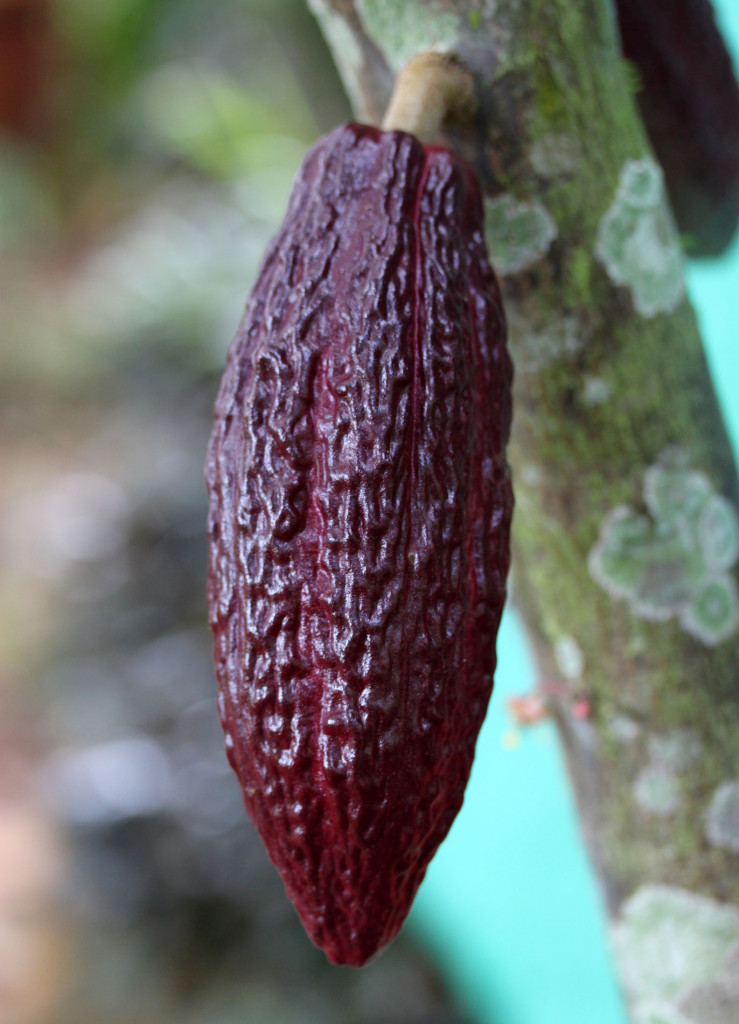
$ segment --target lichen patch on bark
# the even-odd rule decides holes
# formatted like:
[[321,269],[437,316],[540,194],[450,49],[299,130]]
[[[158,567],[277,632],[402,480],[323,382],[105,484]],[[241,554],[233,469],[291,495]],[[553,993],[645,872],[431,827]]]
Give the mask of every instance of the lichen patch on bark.
[[612,388],[609,382],[602,377],[592,376],[584,378],[583,387],[583,400],[587,406],[601,405],[608,401],[612,393]]
[[739,937],[739,910],[735,907],[676,887],[660,885],[644,885],[627,901],[612,934],[614,947],[628,998],[635,1010],[634,1019],[650,1019],[643,1014],[647,1006],[662,1005],[678,1013],[680,1001],[698,986],[707,984],[721,978],[727,959]]
[[574,136],[566,132],[548,133],[537,140],[531,145],[529,156],[532,167],[541,178],[551,180],[570,177],[577,173],[581,160],[580,146]]
[[739,854],[739,778],[722,784],[716,791],[712,799],[707,813],[705,830],[706,836],[711,844],[735,854]]
[[703,747],[698,735],[692,729],[675,729],[670,732],[662,734],[655,733],[648,738],[648,752],[650,760],[654,763],[663,766],[666,770],[678,773],[686,771],[701,755]]
[[728,573],[739,557],[739,518],[732,502],[715,492],[707,476],[688,467],[681,452],[669,448],[644,474],[645,515],[630,506],[616,506],[601,524],[599,539],[589,554],[590,575],[613,597],[627,601],[635,615],[649,621],[661,622],[677,617],[682,628],[706,646],[713,647],[732,636],[739,628],[739,595],[735,581]]
[[636,311],[647,317],[674,310],[684,298],[684,282],[680,244],[666,203],[662,173],[657,164],[648,157],[638,160],[628,160],[622,169],[615,197],[601,221],[596,247],[596,254],[614,283],[628,288]]
[[504,194],[486,203],[485,226],[491,261],[498,272],[504,275],[518,273],[535,263],[543,257],[557,234],[557,227],[551,215],[541,203],[520,201],[510,194]]
[[575,638],[569,635],[561,635],[554,643],[554,655],[559,670],[566,679],[573,681],[580,679],[584,669],[584,658],[583,653]]
[[634,795],[640,807],[648,813],[664,817],[669,817],[677,811],[681,803],[681,797],[679,783],[674,773],[659,765],[648,764],[639,774],[634,784]]
[[[564,314],[552,322],[534,321],[522,315],[514,304],[508,310],[508,320],[511,343],[515,355],[516,369],[519,374],[536,373],[561,360],[570,360],[585,347],[589,339],[587,332],[576,316]],[[508,257],[503,255],[504,262]]]
[[687,1020],[688,1024],[725,1024],[739,1020],[739,942],[733,948],[726,960],[722,971],[718,977],[710,983],[698,986],[684,996],[679,1005],[680,1011],[686,1015],[682,1019]]
[[460,19],[438,3],[420,3],[410,0],[400,5],[394,0],[357,0],[357,6],[365,29],[370,38],[382,42],[384,51],[394,70],[398,71],[409,58],[425,50],[432,49],[449,50],[453,48],[459,33]]

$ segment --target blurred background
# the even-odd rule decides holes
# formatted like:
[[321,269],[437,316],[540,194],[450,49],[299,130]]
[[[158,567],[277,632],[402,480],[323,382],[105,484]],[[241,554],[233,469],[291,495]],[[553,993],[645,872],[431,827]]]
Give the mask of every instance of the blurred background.
[[[281,219],[294,173],[308,144],[350,114],[332,62],[303,0],[0,0],[0,1023],[5,1024],[551,1024],[557,1021],[621,1022],[621,1008],[609,965],[598,896],[583,856],[554,733],[547,721],[522,730],[504,700],[534,685],[517,623],[506,620],[495,708],[486,726],[466,808],[430,871],[407,929],[378,961],[362,971],[332,968],[306,938],[251,825],[225,759],[216,713],[205,603],[205,497],[202,469],[213,401],[226,353],[266,242]],[[697,268],[694,282],[716,319],[715,289],[737,281],[737,249],[719,268]],[[714,358],[719,358],[727,314],[719,315]],[[730,394],[738,377],[723,373],[723,389]]]

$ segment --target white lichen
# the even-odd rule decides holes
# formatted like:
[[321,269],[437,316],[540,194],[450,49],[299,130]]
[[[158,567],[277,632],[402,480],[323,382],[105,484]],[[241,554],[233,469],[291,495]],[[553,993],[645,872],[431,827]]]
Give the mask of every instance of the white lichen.
[[513,307],[508,313],[508,330],[510,342],[518,373],[533,373],[551,365],[557,361],[570,358],[583,349],[590,338],[575,316],[565,315],[546,325],[532,321]]
[[705,834],[711,844],[735,854],[739,854],[739,779],[721,784],[715,792],[706,815]]
[[542,473],[540,467],[535,463],[531,463],[527,462],[522,465],[519,474],[519,478],[522,483],[529,487],[536,487],[542,483]]
[[653,765],[660,765],[666,770],[677,773],[685,772],[700,757],[702,750],[702,744],[697,734],[692,729],[677,729],[668,733],[651,735],[648,740],[648,753],[650,761]]
[[684,1016],[680,1010],[673,1005],[662,1000],[647,1000],[635,1004],[631,1009],[631,1017],[634,1024],[696,1024]]
[[681,1002],[679,1008],[688,1024],[736,1024],[739,1020],[739,995],[723,984],[714,984],[699,987],[684,998]]
[[460,18],[448,10],[440,0],[428,0],[422,3],[412,0],[399,4],[394,0],[357,0],[356,7],[364,29],[370,38],[381,47],[391,66],[397,72],[412,56],[429,49],[444,51],[455,49],[461,28]]
[[626,715],[616,713],[607,720],[607,729],[612,738],[619,742],[629,744],[634,742],[638,737],[641,731],[641,726],[632,718]]
[[739,996],[739,942],[737,942],[730,952],[725,961],[723,970],[719,980],[731,993]]
[[598,377],[587,377],[584,379],[583,392],[583,399],[586,405],[592,406],[604,404],[611,397],[612,391],[611,384],[605,379]]
[[644,498],[650,513],[655,520],[661,519],[668,522],[682,523],[695,521],[701,513],[713,492],[713,488],[706,474],[688,468],[680,451],[670,447],[665,451],[659,461],[645,471],[643,488]]
[[691,603],[682,610],[680,620],[683,629],[707,646],[714,646],[734,635],[739,627],[739,595],[735,581],[729,576],[723,574],[709,579],[696,591]]
[[711,495],[704,505],[698,524],[698,539],[707,565],[716,572],[728,569],[734,564],[739,556],[739,517],[733,505],[721,495]]
[[647,517],[639,514],[628,506],[617,506],[606,517],[601,526],[599,540],[589,554],[590,573],[599,585],[615,598],[628,600],[637,615],[651,621],[666,621],[677,613],[691,596],[692,590],[684,568],[687,557],[684,536],[679,533],[665,533],[656,529]]
[[714,981],[696,987],[683,996],[678,1005],[678,1009],[683,1013],[690,1024],[735,1024],[739,1019],[739,943],[732,948],[725,961],[722,971]]
[[544,206],[540,203],[519,201],[511,194],[504,194],[486,203],[485,214],[485,227],[491,261],[496,271],[503,275],[518,273],[537,262],[543,257],[558,234],[555,222]]
[[542,137],[532,144],[529,153],[530,162],[535,172],[541,177],[545,179],[568,177],[574,174],[578,169],[580,161],[580,155],[578,143],[575,137],[567,133],[552,133]]
[[637,559],[629,555],[633,549],[642,547],[649,534],[649,525],[645,517],[635,516],[630,506],[619,505],[610,511],[601,524],[599,539],[589,554],[588,563],[591,575],[600,586],[616,599],[630,599],[638,587],[641,579],[642,571]]
[[645,1003],[662,1003],[677,1008],[680,999],[697,986],[710,983],[721,976],[728,956],[739,937],[739,912],[736,907],[675,887],[647,885],[640,888],[622,909],[620,920],[613,930],[614,947],[624,984],[631,1002],[636,1006]]
[[647,159],[627,161],[622,170],[617,195],[623,205],[647,211],[655,208],[661,201],[663,197],[663,179],[661,170],[653,160]]
[[580,647],[574,637],[567,635],[561,635],[554,643],[554,655],[557,666],[563,677],[570,681],[579,680],[582,676],[584,668],[584,656]]
[[739,557],[739,518],[733,505],[724,497],[716,494],[706,474],[688,468],[682,456],[670,448],[644,475],[644,497],[649,515],[645,515],[628,506],[617,506],[603,519],[598,540],[589,554],[589,571],[598,584],[613,597],[628,601],[635,615],[650,621],[665,621],[677,617],[683,629],[706,646],[716,646],[739,631],[739,595],[735,581],[728,573]]
[[637,802],[642,809],[650,814],[663,817],[668,817],[674,814],[679,808],[681,801],[681,795],[678,781],[674,773],[662,766],[649,764],[638,775],[634,785],[634,794]]
[[680,244],[666,201],[661,169],[651,158],[629,160],[623,167],[614,200],[601,221],[595,252],[613,281],[629,289],[635,309],[646,317],[674,310],[684,298],[684,280]]

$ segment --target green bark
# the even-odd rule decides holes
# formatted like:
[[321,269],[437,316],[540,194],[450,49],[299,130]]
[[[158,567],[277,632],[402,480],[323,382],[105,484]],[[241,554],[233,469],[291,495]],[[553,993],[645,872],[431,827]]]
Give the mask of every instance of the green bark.
[[[716,992],[739,1020],[739,996],[726,1003],[726,959],[731,942],[739,940],[739,607],[736,584],[739,482],[692,313],[684,291],[679,243],[634,102],[634,76],[620,55],[610,4],[603,0],[505,0],[480,4],[458,0],[310,0],[336,55],[359,117],[379,121],[397,70],[415,53],[432,45],[457,53],[477,77],[481,113],[475,128],[450,136],[448,141],[476,165],[486,189],[489,254],[502,280],[516,372],[514,432],[510,448],[516,495],[513,591],[536,650],[542,678],[564,682],[552,702],[565,746],[587,840],[606,895],[624,982],[637,1018],[644,1020],[656,999],[666,1020],[701,1020],[695,1008]],[[660,974],[660,934],[679,944],[681,929],[698,940],[706,966],[681,987]],[[644,981],[632,955],[642,947],[655,968]],[[573,714],[575,696],[587,698],[592,712],[585,721]]]

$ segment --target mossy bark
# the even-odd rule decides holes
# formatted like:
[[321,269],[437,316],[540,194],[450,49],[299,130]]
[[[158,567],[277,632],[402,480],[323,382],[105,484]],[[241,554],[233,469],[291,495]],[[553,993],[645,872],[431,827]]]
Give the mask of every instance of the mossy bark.
[[[705,825],[716,790],[739,779],[739,624],[735,607],[737,474],[692,311],[682,288],[677,241],[634,100],[634,76],[620,55],[611,6],[606,0],[502,0],[487,4],[447,0],[312,0],[361,117],[379,120],[400,65],[430,45],[457,53],[475,76],[480,100],[476,124],[446,140],[476,165],[490,203],[489,253],[502,278],[516,371],[515,420],[510,452],[516,495],[513,592],[537,652],[542,679],[560,681],[552,701],[567,752],[586,836],[615,921],[626,899],[642,886],[657,883],[739,905],[739,836],[732,849],[730,813],[721,829]],[[588,699],[589,718],[575,715],[573,696]],[[690,510],[686,492],[697,489],[704,512]],[[660,480],[670,495],[654,497]],[[726,513],[720,530],[709,525]],[[715,516],[704,513],[709,495]],[[721,579],[709,593],[705,581]]]

